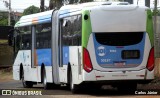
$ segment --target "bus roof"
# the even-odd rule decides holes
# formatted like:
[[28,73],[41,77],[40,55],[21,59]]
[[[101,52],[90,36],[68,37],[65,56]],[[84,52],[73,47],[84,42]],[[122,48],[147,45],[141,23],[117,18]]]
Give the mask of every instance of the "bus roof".
[[[46,23],[51,21],[52,14],[53,10],[49,10],[51,11],[47,11],[39,13],[29,15],[23,16],[21,17],[19,21],[15,24],[15,27],[19,27],[29,25],[42,23]],[[70,13],[77,12],[77,11],[81,11],[81,10],[85,5],[85,7],[90,6],[96,5],[100,4],[100,2],[98,3],[94,2],[90,2],[90,3],[77,4],[73,5],[66,5],[60,8],[59,12],[60,16],[60,17],[64,17],[66,15],[70,15]]]
[[26,26],[27,25],[36,24],[50,22],[51,20],[51,18],[53,10],[49,10],[51,11],[47,11],[39,13],[29,15],[23,16],[21,17],[19,21],[15,24],[15,27]]
[[[76,4],[72,5],[68,5],[62,6],[59,10],[59,18],[61,18],[72,15],[76,14],[80,14],[82,9],[92,9],[94,7],[102,5],[112,5],[110,6],[115,8],[115,5],[129,5],[129,3],[127,2],[87,2],[89,3]],[[19,27],[28,25],[37,24],[51,22],[51,19],[53,10],[49,10],[51,11],[47,11],[39,13],[28,15],[24,16],[23,15],[20,19],[15,25],[15,27]],[[128,8],[132,9],[134,7],[129,6]],[[122,6],[121,8],[123,8]],[[135,8],[135,5],[134,6]]]

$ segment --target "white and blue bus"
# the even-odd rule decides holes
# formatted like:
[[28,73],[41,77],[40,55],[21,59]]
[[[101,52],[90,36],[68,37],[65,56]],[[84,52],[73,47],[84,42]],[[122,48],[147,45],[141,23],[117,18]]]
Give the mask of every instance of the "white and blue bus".
[[67,5],[62,7],[58,10],[52,10],[40,13],[24,16],[16,23],[13,38],[8,40],[14,44],[9,43],[14,47],[15,57],[13,68],[13,78],[16,80],[22,80],[23,86],[26,87],[31,87],[35,84],[39,83],[43,83],[45,90],[52,84],[57,85],[66,84],[70,86],[72,92],[76,92],[80,85],[87,84],[87,83],[92,84],[96,83],[96,85],[103,84],[109,84],[118,87],[118,89],[136,89],[138,83],[147,83],[154,79],[154,52],[153,33],[152,14],[150,9],[146,7],[142,7],[134,5],[130,5],[126,3],[90,2],[91,3],[86,3],[74,5]]

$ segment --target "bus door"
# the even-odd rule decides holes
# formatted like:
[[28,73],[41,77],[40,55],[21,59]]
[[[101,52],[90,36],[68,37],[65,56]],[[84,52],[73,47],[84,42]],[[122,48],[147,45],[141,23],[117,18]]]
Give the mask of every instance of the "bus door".
[[64,50],[64,47],[65,49],[63,42],[63,31],[62,33],[64,25],[64,20],[62,19],[60,19],[60,23],[59,24],[60,26],[58,40],[59,38],[58,42],[58,46],[59,52],[58,51],[59,58],[58,63],[59,61],[59,76],[60,82],[65,82],[65,81],[66,76],[64,75],[68,73],[65,73],[66,71],[67,70],[63,67],[65,67],[63,63],[63,58],[64,60],[63,56],[64,52],[63,54]]
[[69,20],[65,19],[67,18],[64,18],[60,19],[60,21],[59,26],[60,24],[59,38],[58,43],[59,41],[59,72],[60,80],[61,82],[66,83],[68,82],[67,77],[68,66],[69,60],[69,46],[70,46],[68,41],[72,38],[71,37],[69,34],[69,27],[68,29],[69,25]]

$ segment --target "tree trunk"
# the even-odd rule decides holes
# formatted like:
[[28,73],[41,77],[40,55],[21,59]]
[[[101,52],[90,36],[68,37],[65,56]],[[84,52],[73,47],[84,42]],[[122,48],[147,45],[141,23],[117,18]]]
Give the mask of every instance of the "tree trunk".
[[150,0],[145,0],[145,6],[150,7]]
[[54,3],[55,1],[54,0],[50,0],[49,3],[49,8],[50,10],[54,8]]
[[60,8],[62,5],[62,0],[50,0],[49,4],[49,8],[50,10],[56,8]]
[[44,1],[46,0],[41,0],[40,3],[40,11],[43,12],[44,10]]

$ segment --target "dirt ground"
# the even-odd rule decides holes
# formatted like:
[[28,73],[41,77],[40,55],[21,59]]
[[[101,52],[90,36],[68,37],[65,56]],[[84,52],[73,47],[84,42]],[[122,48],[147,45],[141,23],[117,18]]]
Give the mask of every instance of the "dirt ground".
[[155,71],[155,76],[160,78],[160,58],[156,58],[155,61],[155,70],[154,73]]
[[8,68],[4,68],[2,69],[1,67],[0,72],[0,82],[6,82],[14,80],[13,79],[12,71],[12,67]]

